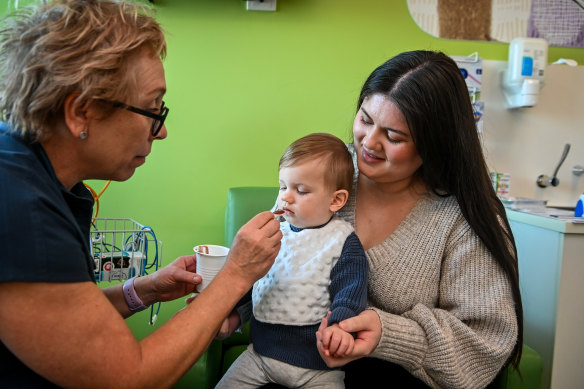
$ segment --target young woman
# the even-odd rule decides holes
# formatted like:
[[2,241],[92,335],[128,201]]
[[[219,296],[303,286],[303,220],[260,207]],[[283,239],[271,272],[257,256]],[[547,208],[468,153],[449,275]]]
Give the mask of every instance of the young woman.
[[341,322],[340,327],[349,332],[359,332],[351,354],[327,355],[328,345],[321,336],[327,320],[317,334],[317,345],[328,366],[345,366],[347,387],[368,387],[367,383],[384,382],[396,387],[479,388],[487,386],[507,363],[518,365],[522,343],[522,308],[519,287],[516,248],[504,209],[493,190],[477,133],[466,85],[455,62],[441,52],[413,51],[400,54],[375,69],[363,86],[353,127],[354,143],[350,147],[356,162],[355,189],[339,215],[352,223],[366,251],[370,266],[368,285],[369,308],[356,317]]

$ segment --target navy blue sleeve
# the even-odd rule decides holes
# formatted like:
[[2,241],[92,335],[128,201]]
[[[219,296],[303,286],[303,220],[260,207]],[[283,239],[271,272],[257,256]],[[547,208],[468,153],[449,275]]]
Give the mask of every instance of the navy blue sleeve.
[[252,289],[250,289],[239,301],[235,306],[235,310],[239,313],[241,321],[242,326],[251,319],[253,309],[252,302]]
[[331,283],[329,288],[332,300],[331,309],[331,315],[329,319],[329,325],[339,322],[343,320],[357,315],[366,308],[367,296],[367,283],[369,268],[367,259],[362,245],[354,231],[345,241],[341,255],[331,272]]

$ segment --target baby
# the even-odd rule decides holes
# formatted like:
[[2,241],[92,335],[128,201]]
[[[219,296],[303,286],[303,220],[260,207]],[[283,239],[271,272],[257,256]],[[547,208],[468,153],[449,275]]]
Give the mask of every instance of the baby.
[[282,246],[273,266],[265,276],[254,284],[252,292],[251,343],[233,364],[215,388],[244,388],[258,387],[270,382],[288,386],[320,386],[344,388],[344,374],[342,370],[328,368],[318,353],[315,334],[323,317],[330,311],[328,322],[333,341],[329,350],[332,354],[340,354],[352,350],[354,343],[353,336],[337,327],[340,321],[359,314],[366,306],[368,263],[362,246],[351,224],[335,216],[335,212],[345,205],[352,189],[354,170],[352,158],[345,145],[340,139],[330,134],[314,133],[298,139],[289,146],[280,160],[278,208],[283,211],[281,227],[283,233]]

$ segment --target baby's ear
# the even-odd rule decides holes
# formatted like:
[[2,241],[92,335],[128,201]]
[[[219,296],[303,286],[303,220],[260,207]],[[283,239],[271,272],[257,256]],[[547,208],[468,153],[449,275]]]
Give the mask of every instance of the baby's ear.
[[332,201],[329,209],[330,209],[331,212],[335,212],[341,209],[346,203],[348,199],[349,194],[347,190],[343,189],[334,192]]

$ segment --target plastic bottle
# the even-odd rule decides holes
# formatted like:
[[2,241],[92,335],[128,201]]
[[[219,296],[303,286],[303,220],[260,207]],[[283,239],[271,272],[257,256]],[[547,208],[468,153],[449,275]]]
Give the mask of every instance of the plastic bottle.
[[580,197],[576,205],[574,216],[575,214],[575,217],[584,217],[584,192]]

